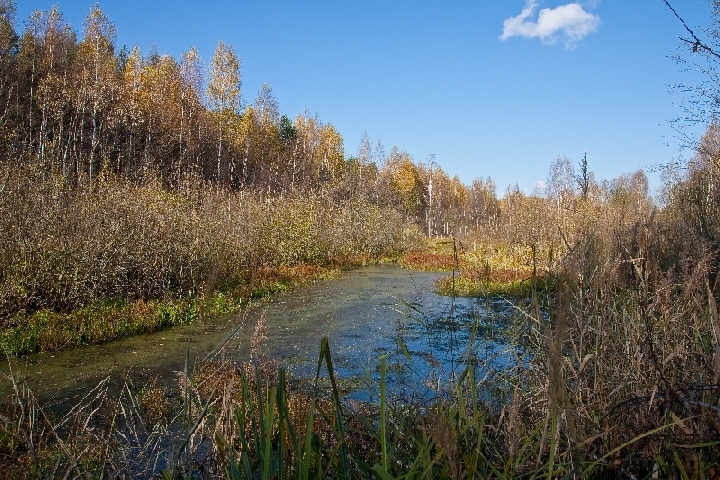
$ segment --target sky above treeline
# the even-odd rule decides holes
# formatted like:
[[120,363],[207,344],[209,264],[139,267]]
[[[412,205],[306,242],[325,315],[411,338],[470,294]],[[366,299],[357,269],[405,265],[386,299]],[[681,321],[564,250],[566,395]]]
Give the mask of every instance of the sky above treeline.
[[[562,154],[577,164],[586,151],[590,169],[602,180],[643,168],[656,189],[660,182],[654,167],[693,155],[682,146],[669,122],[682,116],[682,96],[670,90],[678,82],[698,83],[704,79],[670,58],[680,51],[689,58],[692,52],[677,39],[688,34],[662,0],[594,0],[569,3],[565,0],[442,1],[335,1],[247,0],[202,2],[183,0],[104,0],[99,6],[117,28],[117,48],[139,46],[145,55],[153,51],[178,57],[195,45],[208,66],[218,40],[232,44],[242,63],[242,101],[252,103],[264,82],[272,87],[282,112],[293,118],[307,109],[335,126],[345,140],[346,156],[356,153],[365,131],[373,143],[381,139],[387,152],[395,144],[419,162],[431,157],[449,174],[469,184],[475,177],[493,177],[501,194],[507,185],[516,185],[528,192],[546,179],[550,163]],[[55,2],[80,37],[82,23],[94,2],[87,0],[21,0],[17,2],[19,31],[33,10],[49,10]],[[697,34],[711,25],[711,7],[704,0],[670,0],[671,5]]]

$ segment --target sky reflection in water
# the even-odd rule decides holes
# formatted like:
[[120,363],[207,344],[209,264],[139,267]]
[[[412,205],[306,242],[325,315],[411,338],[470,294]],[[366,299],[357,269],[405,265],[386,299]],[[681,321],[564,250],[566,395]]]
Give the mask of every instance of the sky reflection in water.
[[[423,396],[433,395],[428,385],[442,388],[453,376],[462,373],[469,358],[476,367],[476,378],[506,368],[515,355],[498,337],[501,325],[508,314],[505,302],[476,299],[456,299],[454,306],[451,298],[434,294],[434,281],[445,274],[406,271],[393,264],[363,267],[347,272],[338,280],[320,282],[275,297],[273,301],[248,308],[236,315],[212,320],[200,325],[182,326],[109,344],[50,354],[40,354],[13,360],[13,369],[44,398],[55,394],[59,401],[77,399],[108,374],[121,378],[129,371],[134,381],[141,384],[155,377],[173,383],[177,372],[183,370],[186,352],[193,362],[206,357],[233,329],[240,326],[235,335],[217,355],[231,361],[248,361],[252,356],[275,358],[296,378],[315,377],[321,337],[328,337],[335,368],[340,378],[343,392],[353,398],[372,399],[367,380],[368,375],[377,383],[381,356],[386,354],[389,391],[398,396],[413,394]],[[264,335],[256,338],[256,348],[251,353],[251,342],[259,321],[264,325]],[[8,394],[9,383],[4,381],[0,394]],[[410,361],[405,356],[402,345],[406,346]],[[7,371],[7,363],[2,363],[0,369]]]

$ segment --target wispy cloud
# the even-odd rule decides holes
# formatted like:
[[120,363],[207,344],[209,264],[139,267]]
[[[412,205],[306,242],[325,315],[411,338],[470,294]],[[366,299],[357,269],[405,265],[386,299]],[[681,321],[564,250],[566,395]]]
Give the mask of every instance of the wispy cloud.
[[539,38],[543,43],[554,44],[561,40],[569,48],[573,48],[583,38],[598,29],[601,19],[596,15],[589,13],[578,3],[571,3],[551,8],[545,8],[541,9],[535,20],[535,14],[538,8],[538,0],[527,0],[522,12],[517,16],[509,18],[504,21],[503,34],[499,37],[502,41],[514,36],[523,36],[529,38]]

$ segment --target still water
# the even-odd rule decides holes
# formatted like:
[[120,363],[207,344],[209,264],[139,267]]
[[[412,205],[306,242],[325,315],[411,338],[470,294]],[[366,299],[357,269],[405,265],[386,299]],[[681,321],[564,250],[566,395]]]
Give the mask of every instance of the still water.
[[[343,390],[351,397],[372,398],[372,381],[378,381],[380,357],[387,357],[389,386],[396,395],[440,390],[469,364],[479,366],[481,375],[504,368],[515,355],[498,334],[508,311],[503,302],[477,299],[454,299],[435,293],[435,281],[445,274],[406,271],[393,264],[361,267],[345,272],[341,278],[299,288],[247,308],[235,315],[207,320],[200,324],[181,326],[108,344],[49,354],[36,354],[0,364],[1,371],[10,369],[42,398],[65,402],[75,401],[109,374],[118,381],[128,378],[139,385],[154,378],[171,383],[184,368],[186,356],[192,364],[209,356],[237,362],[267,358],[275,359],[296,378],[313,378],[317,367],[320,339],[328,336],[335,368],[344,382]],[[1,396],[9,394],[10,382],[4,381],[0,387]]]

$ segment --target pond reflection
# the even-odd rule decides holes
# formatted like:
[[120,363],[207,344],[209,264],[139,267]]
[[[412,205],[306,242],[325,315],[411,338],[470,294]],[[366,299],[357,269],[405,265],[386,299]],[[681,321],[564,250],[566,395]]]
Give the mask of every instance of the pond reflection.
[[[378,381],[380,356],[387,356],[389,388],[397,395],[434,395],[470,364],[477,368],[476,378],[507,366],[515,355],[502,339],[501,330],[508,313],[504,302],[475,299],[454,299],[435,293],[435,281],[444,274],[405,271],[392,263],[354,269],[335,280],[321,282],[277,296],[271,301],[251,306],[233,316],[213,319],[202,324],[177,327],[108,344],[52,354],[39,354],[12,360],[12,365],[17,375],[43,397],[55,396],[64,401],[76,399],[108,374],[121,378],[127,375],[138,383],[156,377],[171,383],[184,366],[186,354],[193,363],[209,356],[237,362],[267,358],[275,359],[296,378],[309,378],[315,376],[321,337],[328,337],[336,371],[344,382],[343,391],[350,397],[366,399],[374,397],[370,380]],[[8,381],[3,383],[1,394],[9,393]],[[6,361],[0,368],[8,370]]]

